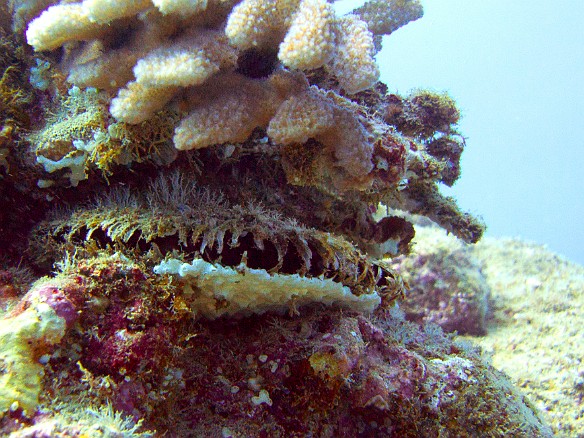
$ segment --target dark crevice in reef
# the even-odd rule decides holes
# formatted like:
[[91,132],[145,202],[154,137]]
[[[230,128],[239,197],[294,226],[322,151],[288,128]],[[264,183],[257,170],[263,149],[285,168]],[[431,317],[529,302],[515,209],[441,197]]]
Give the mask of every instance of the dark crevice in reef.
[[[316,239],[306,242],[304,250],[305,256],[301,255],[299,248],[290,240],[284,243],[285,248],[279,253],[275,243],[267,239],[256,240],[251,232],[242,233],[234,240],[232,231],[226,231],[222,239],[222,244],[216,242],[205,242],[206,237],[193,238],[192,233],[187,237],[187,245],[180,240],[178,234],[146,239],[139,230],[134,232],[121,244],[126,248],[135,248],[143,254],[155,248],[164,256],[179,247],[186,261],[198,258],[210,263],[217,263],[229,267],[236,267],[243,263],[250,269],[261,269],[270,272],[288,275],[298,274],[308,278],[326,278],[353,288],[359,284],[364,285],[363,290],[372,287],[383,289],[391,286],[389,279],[395,279],[394,274],[388,269],[363,257],[354,256],[350,259],[338,252],[326,259],[322,256],[328,252]],[[88,230],[85,226],[75,230],[73,234],[69,235],[70,229],[66,228],[49,238],[59,245],[68,241],[78,246],[89,240],[99,248],[116,247],[121,243],[111,238],[104,229],[96,228],[87,238]],[[206,246],[202,250],[204,241]]]
[[238,58],[236,72],[248,77],[256,79],[267,78],[276,68],[278,64],[277,52],[273,51],[260,50],[256,49],[250,49],[243,52]]

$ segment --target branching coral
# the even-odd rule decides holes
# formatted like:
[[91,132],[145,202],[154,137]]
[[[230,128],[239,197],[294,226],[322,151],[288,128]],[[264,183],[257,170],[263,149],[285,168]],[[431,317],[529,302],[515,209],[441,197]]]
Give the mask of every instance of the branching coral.
[[[334,99],[307,84],[301,76],[283,72],[274,74],[266,80],[248,79],[234,74],[218,77],[214,83],[195,91],[192,98],[206,103],[194,110],[177,128],[174,139],[177,149],[197,149],[217,143],[245,141],[257,126],[267,127],[267,134],[275,142],[282,145],[297,145],[305,143],[311,138],[320,142],[324,151],[320,156],[322,160],[322,172],[333,177],[336,186],[349,185],[356,187],[369,185],[371,178],[373,147],[365,127],[356,115],[345,106],[350,106],[349,102],[338,96]],[[335,175],[333,167],[343,170],[343,174]],[[234,92],[231,86],[237,82],[240,86]],[[313,175],[318,179],[325,175]],[[229,113],[228,120],[222,117]]]
[[[330,65],[330,70],[336,74],[342,86],[351,94],[370,87],[377,81],[378,71],[374,65],[372,36],[365,23],[354,17],[335,21],[332,7],[324,0],[280,0],[276,1],[258,0],[245,0],[234,9],[227,22],[226,33],[232,44],[244,50],[250,48],[270,46],[284,38],[279,47],[278,57],[286,66],[305,70]],[[341,65],[345,67],[343,71],[336,69]]]
[[419,19],[423,13],[423,9],[419,0],[370,0],[353,12],[366,22],[371,32],[375,35],[388,35],[411,21]]
[[[355,16],[343,21],[336,20],[331,6],[324,0],[280,0],[275,2],[260,0],[246,0],[237,5],[229,15],[225,29],[229,42],[241,50],[266,47],[273,49],[279,45],[279,59],[290,68],[311,69],[323,66],[332,58],[337,66],[344,65],[344,70],[339,79],[344,87],[352,93],[368,88],[376,82],[378,73],[374,67],[372,37],[365,24]],[[52,50],[69,41],[83,41],[102,36],[106,31],[103,25],[117,19],[128,18],[153,6],[149,1],[131,2],[103,2],[87,0],[81,3],[61,4],[51,7],[29,25],[27,32],[28,42],[37,50]],[[153,2],[162,14],[195,15],[207,12],[207,2],[189,3],[185,9],[172,2]],[[162,25],[153,11],[146,20],[150,45],[146,43],[146,50],[153,48],[156,40],[168,30],[168,24]],[[207,56],[215,50],[210,47],[203,49],[189,43],[187,50],[195,71],[200,70]],[[161,62],[179,67],[185,55],[184,50],[186,41],[182,41],[183,50],[182,57],[172,49],[160,49],[155,56]],[[230,3],[215,0],[209,4],[210,12],[215,3],[225,7]],[[217,63],[207,60],[210,65],[205,70],[216,68]],[[369,75],[362,75],[361,68],[370,71]],[[187,27],[191,32],[197,28]],[[144,43],[146,38],[137,38]],[[194,74],[188,70],[187,75]]]
[[[23,31],[28,23],[45,9],[55,2],[51,0],[8,0],[7,2],[3,2],[3,8],[6,7],[12,16],[12,30],[19,32]],[[7,30],[10,26],[10,21],[10,19],[5,27]]]
[[325,148],[329,148],[337,166],[344,169],[350,177],[364,177],[370,173],[373,168],[372,160],[373,146],[370,142],[365,128],[349,109],[336,104],[334,100],[312,88],[289,98],[280,106],[269,124],[267,133],[273,140],[284,145],[305,143],[311,138],[321,143]]
[[[217,1],[189,3],[188,7],[179,2],[154,2],[157,10],[148,1],[134,2],[112,2],[87,0],[81,3],[53,5],[31,23],[27,30],[27,41],[37,50],[51,50],[71,41],[88,41],[85,45],[72,51],[66,64],[71,80],[79,85],[118,88],[126,83],[112,103],[111,113],[120,120],[135,123],[148,119],[177,93],[177,88],[203,84],[217,72],[233,70],[239,50],[277,50],[279,59],[288,68],[304,70],[326,66],[347,92],[352,93],[369,88],[377,81],[378,70],[373,59],[372,35],[364,22],[354,15],[336,19],[331,6],[325,0],[281,0],[274,2],[259,0],[246,0],[237,5],[228,16],[225,26],[226,38],[221,36],[221,32],[182,22],[179,16],[192,15],[205,20],[205,14],[212,14],[218,4],[227,9],[230,3]],[[115,29],[121,28],[120,19],[129,19],[143,10],[138,23],[132,25],[133,35],[125,45],[107,50],[110,38],[115,36]],[[174,26],[159,15],[177,13],[181,10]],[[229,115],[228,108],[220,113],[222,118]],[[164,40],[170,35],[174,35],[171,42]],[[131,69],[136,81],[131,81]],[[221,136],[215,142],[221,142]]]
[[374,43],[372,35],[367,28],[367,25],[355,15],[350,15],[339,19],[339,34],[335,51],[335,55],[330,63],[326,68],[329,71],[336,77],[342,87],[350,94],[371,88],[377,82],[379,75],[379,70],[373,58],[374,50]]
[[185,118],[181,122],[175,131],[174,144],[180,150],[200,149],[219,143],[245,141],[257,126],[266,126],[278,107],[278,102],[282,100],[272,83],[281,78],[277,77],[272,81],[251,79],[235,74],[229,74],[218,77],[210,84],[194,90],[191,98],[202,103]]

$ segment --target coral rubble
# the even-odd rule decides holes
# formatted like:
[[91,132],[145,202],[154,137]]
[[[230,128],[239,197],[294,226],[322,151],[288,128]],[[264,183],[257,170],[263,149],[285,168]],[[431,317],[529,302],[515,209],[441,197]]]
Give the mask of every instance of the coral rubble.
[[548,435],[536,411],[473,350],[453,342],[434,326],[417,327],[403,319],[396,306],[407,290],[401,275],[386,258],[408,253],[415,230],[406,213],[425,215],[467,243],[479,241],[485,226],[439,192],[439,184],[454,184],[465,139],[457,132],[458,110],[449,96],[419,90],[406,97],[388,94],[375,60],[382,38],[423,14],[418,0],[369,1],[349,15],[337,16],[327,0],[145,0],[9,1],[2,14],[12,13],[12,36],[3,22],[0,92],[0,189],[6,209],[0,212],[0,229],[15,230],[1,247],[0,300],[4,314],[0,322],[0,433],[16,436],[294,436],[373,436]]

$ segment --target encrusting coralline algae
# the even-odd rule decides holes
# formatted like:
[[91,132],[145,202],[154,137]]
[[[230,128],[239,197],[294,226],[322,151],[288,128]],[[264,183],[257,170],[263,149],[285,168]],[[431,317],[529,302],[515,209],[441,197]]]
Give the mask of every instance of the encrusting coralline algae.
[[[1,10],[0,105],[0,188],[3,198],[1,249],[6,258],[0,271],[0,300],[4,315],[0,323],[0,431],[11,436],[441,436],[549,436],[535,409],[470,347],[455,343],[432,324],[421,328],[405,321],[395,302],[403,297],[407,286],[386,258],[408,253],[415,230],[402,211],[425,215],[464,241],[477,242],[485,226],[439,192],[438,183],[454,184],[465,139],[455,129],[460,114],[448,95],[419,90],[406,97],[388,94],[374,59],[382,38],[423,14],[417,0],[369,1],[346,16],[337,16],[331,3],[324,0],[165,0],[8,1]],[[379,218],[380,204],[389,213]]]

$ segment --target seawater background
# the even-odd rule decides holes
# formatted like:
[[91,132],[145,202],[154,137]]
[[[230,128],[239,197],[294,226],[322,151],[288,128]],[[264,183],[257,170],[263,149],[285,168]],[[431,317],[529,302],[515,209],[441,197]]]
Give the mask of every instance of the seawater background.
[[[382,72],[381,77],[391,91],[405,94],[416,87],[448,92],[458,103],[463,115],[459,129],[469,139],[462,160],[462,176],[452,189],[444,188],[443,192],[456,197],[463,209],[482,215],[488,225],[488,236],[515,236],[540,243],[578,263],[584,263],[584,1],[580,0],[479,0],[422,0],[425,12],[423,18],[400,29],[384,40],[384,47],[377,57]],[[338,12],[347,12],[364,2],[345,0],[335,3]]]

